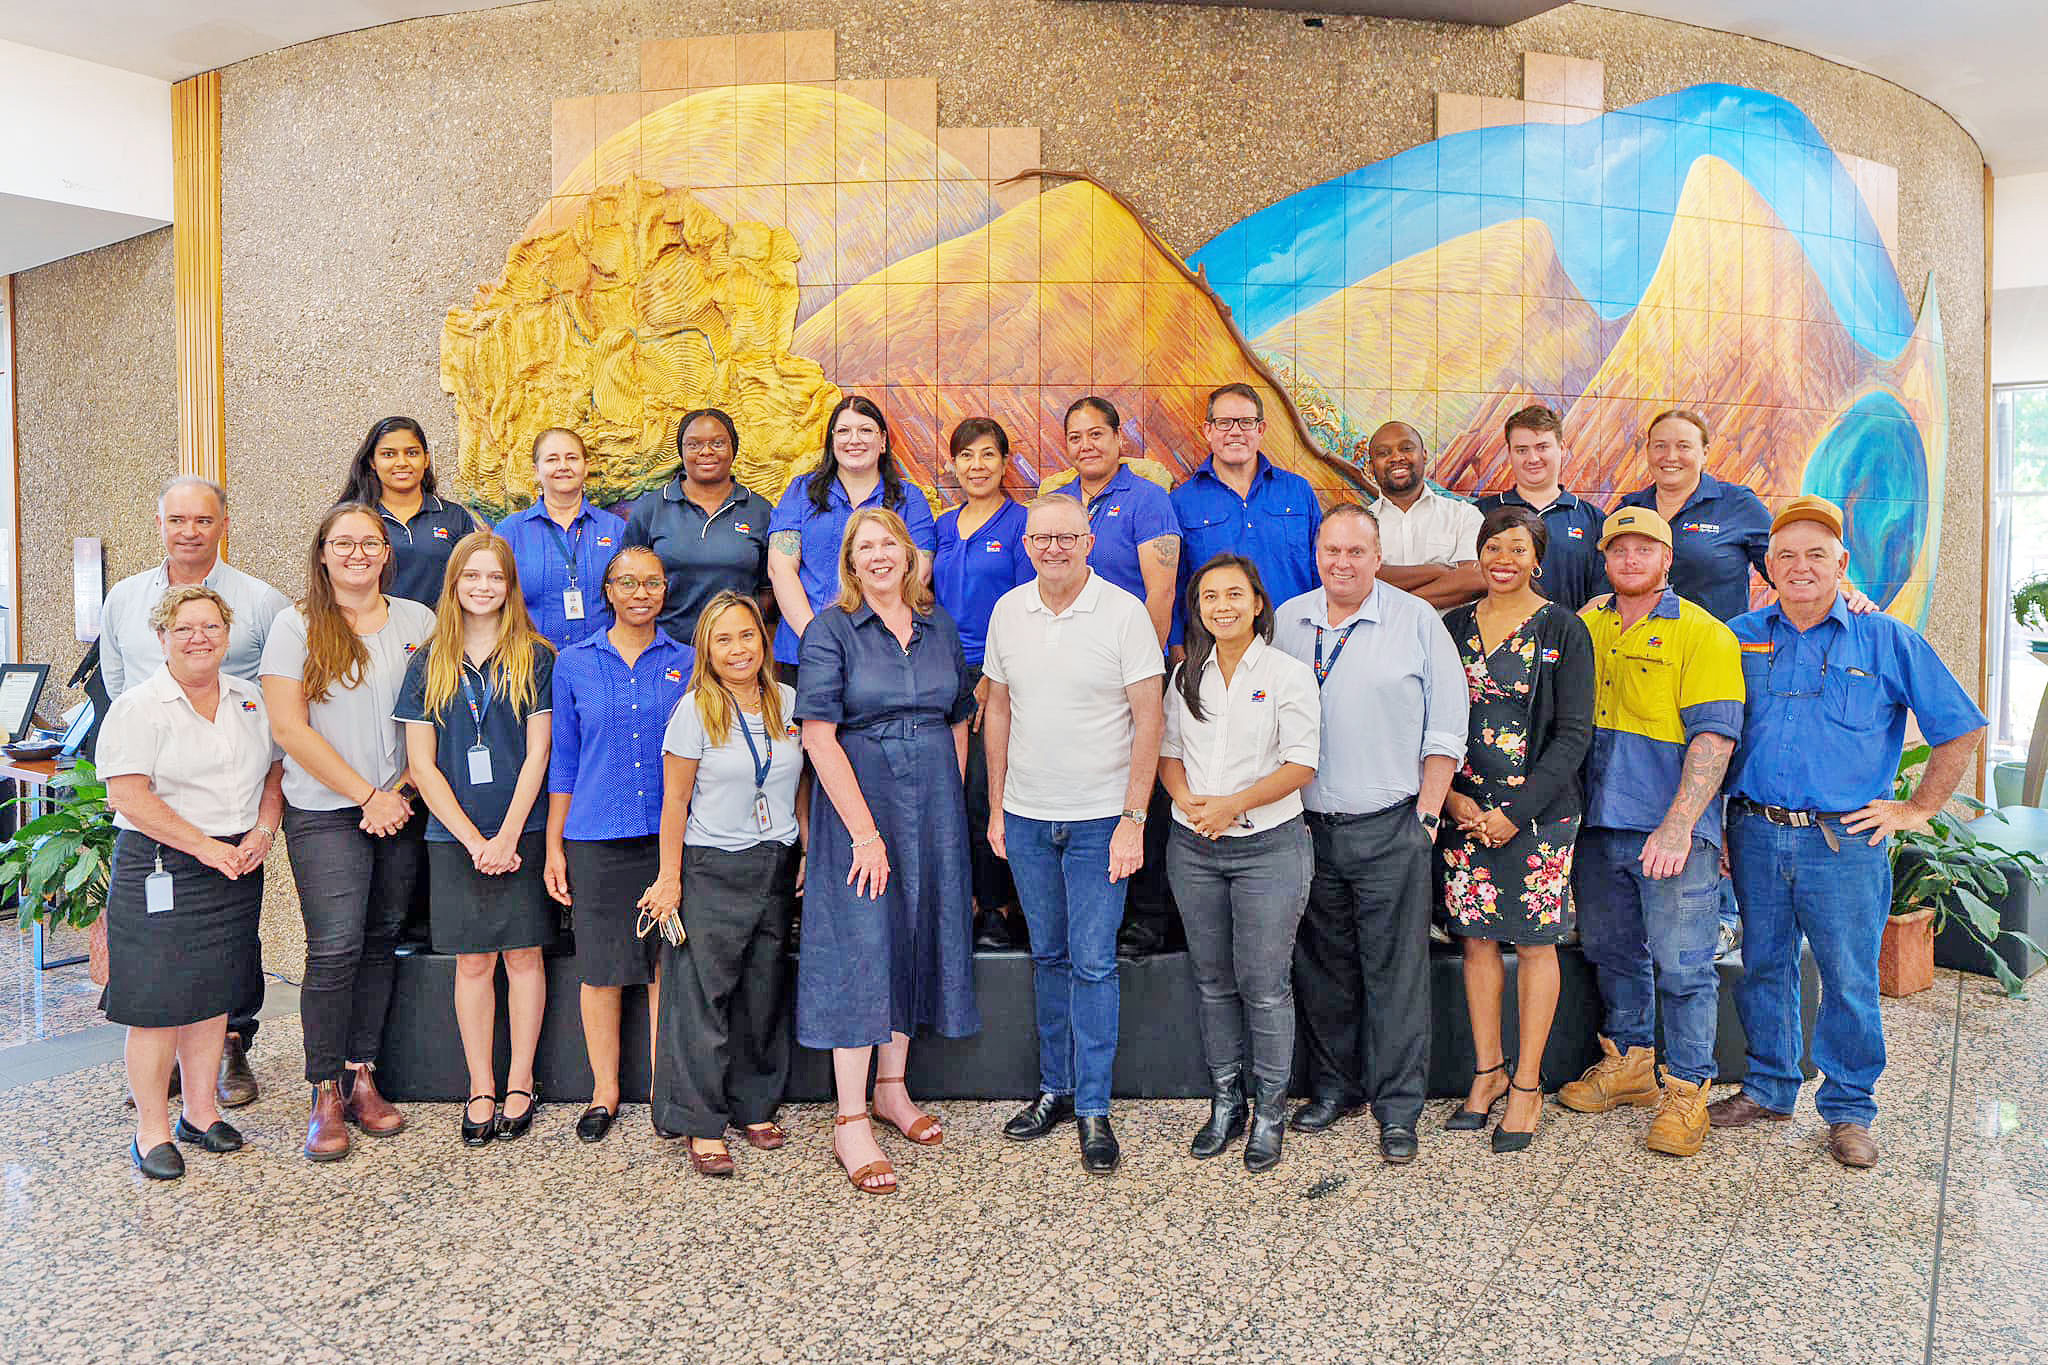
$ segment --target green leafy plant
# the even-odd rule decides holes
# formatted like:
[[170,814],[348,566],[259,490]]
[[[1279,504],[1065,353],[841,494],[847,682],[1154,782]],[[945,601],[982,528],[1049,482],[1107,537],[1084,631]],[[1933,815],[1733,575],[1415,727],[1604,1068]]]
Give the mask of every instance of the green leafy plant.
[[[0,848],[0,891],[18,895],[21,921],[88,928],[105,909],[115,831],[105,786],[90,763],[81,759],[73,768],[57,773],[47,785],[55,807],[25,823]],[[38,798],[22,796],[6,803],[18,809]]]
[[[1953,923],[1961,924],[1968,935],[1984,947],[2000,987],[2008,998],[2026,999],[2025,982],[2011,971],[1995,948],[2000,938],[2009,938],[2040,954],[2045,951],[2023,932],[2003,928],[1994,900],[2011,890],[2012,872],[2037,885],[2048,885],[2048,862],[2031,850],[2010,848],[1979,832],[1976,826],[1991,819],[2006,825],[2005,816],[1971,797],[1957,794],[1925,831],[1903,832],[1894,838],[1891,854],[1893,893],[1890,913],[1895,916],[1926,909],[1934,910],[1933,927],[1937,935]],[[1903,753],[1895,780],[1894,799],[1909,799],[1932,750],[1924,743]],[[1959,819],[1953,812],[1959,806],[1977,820]]]
[[2040,574],[2030,579],[2015,590],[2010,604],[2014,619],[2021,627],[2037,634],[2048,636],[2048,574]]

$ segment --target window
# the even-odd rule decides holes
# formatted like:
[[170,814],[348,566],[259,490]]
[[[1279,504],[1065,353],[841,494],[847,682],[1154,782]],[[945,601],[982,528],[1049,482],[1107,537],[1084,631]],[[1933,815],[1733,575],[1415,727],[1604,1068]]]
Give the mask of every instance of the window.
[[1998,387],[1994,392],[1994,423],[1991,478],[1992,558],[1986,580],[1989,597],[1987,652],[1991,755],[1994,760],[2023,760],[2048,677],[2048,653],[2034,651],[2035,637],[2018,626],[2011,614],[2012,592],[2033,577],[2048,573],[2048,385]]

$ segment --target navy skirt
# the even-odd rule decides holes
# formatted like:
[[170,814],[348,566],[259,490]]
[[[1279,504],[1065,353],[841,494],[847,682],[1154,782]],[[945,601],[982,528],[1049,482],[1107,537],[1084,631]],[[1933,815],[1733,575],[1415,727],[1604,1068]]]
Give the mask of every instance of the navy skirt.
[[[100,1004],[110,1022],[149,1029],[182,1026],[229,1013],[249,981],[260,972],[261,951],[259,933],[263,895],[263,871],[260,867],[232,881],[192,856],[131,829],[116,834],[107,906],[109,978]],[[145,905],[145,879],[154,872],[159,851],[164,869],[173,879],[173,908],[151,915]],[[240,835],[224,841],[238,844]]]
[[859,730],[839,729],[838,737],[886,846],[891,874],[884,895],[873,899],[847,885],[852,856],[850,833],[822,789],[813,798],[799,949],[796,1014],[797,1042],[813,1049],[887,1044],[893,1033],[965,1037],[981,1029],[973,983],[971,874],[964,797],[951,728],[942,722],[899,722]]
[[638,901],[655,879],[660,869],[658,836],[649,836],[597,841],[564,840],[564,851],[571,896],[575,962],[581,984],[596,987],[648,986],[654,981],[657,952],[662,942],[658,930],[640,938],[636,933],[639,916]]

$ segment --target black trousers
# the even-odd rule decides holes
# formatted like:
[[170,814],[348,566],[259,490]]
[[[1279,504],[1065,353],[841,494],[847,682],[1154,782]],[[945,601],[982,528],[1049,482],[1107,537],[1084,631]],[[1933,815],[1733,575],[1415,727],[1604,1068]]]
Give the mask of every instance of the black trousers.
[[238,1035],[245,1049],[251,1048],[260,1025],[257,1016],[263,1004],[265,993],[265,981],[260,950],[237,992],[234,1004],[229,1012],[228,1032]]
[[[973,898],[978,909],[1000,909],[1018,904],[1007,860],[995,856],[988,839],[988,826],[991,813],[985,752],[981,730],[970,727],[964,780]],[[970,685],[979,685],[982,670],[970,667]]]
[[1350,1106],[1367,1100],[1382,1126],[1415,1127],[1425,1099],[1430,1046],[1429,925],[1433,844],[1417,820],[1413,799],[1369,816],[1308,816],[1316,861],[1308,901],[1295,944],[1293,978],[1302,1041],[1307,1045],[1309,1092]]
[[737,853],[702,847],[686,847],[682,872],[682,916],[686,938],[679,948],[662,943],[659,1039],[652,1091],[652,1114],[658,1127],[699,1139],[719,1138],[728,1127],[771,1121],[782,1098],[791,1064],[789,965],[785,959],[794,907],[798,847],[764,842]]
[[1155,783],[1147,809],[1147,819],[1143,828],[1144,862],[1132,877],[1126,896],[1123,924],[1147,926],[1170,946],[1178,914],[1166,870],[1166,853],[1173,822],[1171,816],[1172,800],[1163,787]]

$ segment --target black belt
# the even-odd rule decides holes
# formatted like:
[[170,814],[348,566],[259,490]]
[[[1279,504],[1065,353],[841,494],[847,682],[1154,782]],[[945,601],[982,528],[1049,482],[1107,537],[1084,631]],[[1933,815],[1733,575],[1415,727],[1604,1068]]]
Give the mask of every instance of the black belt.
[[1309,822],[1331,827],[1339,827],[1369,820],[1378,819],[1404,809],[1412,810],[1418,798],[1409,797],[1375,811],[1358,813],[1304,811],[1305,817]]
[[1824,821],[1843,819],[1854,812],[1830,812],[1796,809],[1756,802],[1747,798],[1731,797],[1729,806],[1736,811],[1755,815],[1771,823],[1786,827],[1801,828],[1818,827],[1831,851],[1839,852],[1839,842],[1834,832]]

